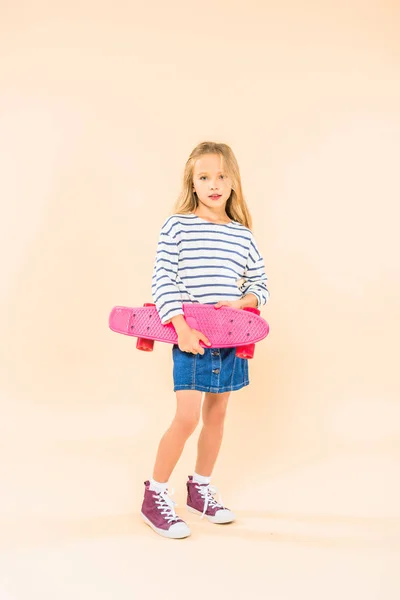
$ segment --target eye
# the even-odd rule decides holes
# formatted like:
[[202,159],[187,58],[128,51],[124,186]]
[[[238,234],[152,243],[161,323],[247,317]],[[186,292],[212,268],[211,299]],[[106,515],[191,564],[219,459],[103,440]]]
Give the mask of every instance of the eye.
[[201,175],[200,180],[206,179],[206,176],[202,176]]

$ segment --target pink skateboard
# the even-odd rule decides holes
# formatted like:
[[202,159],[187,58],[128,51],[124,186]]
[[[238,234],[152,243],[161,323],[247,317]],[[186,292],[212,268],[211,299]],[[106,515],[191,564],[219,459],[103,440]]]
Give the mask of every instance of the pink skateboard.
[[[255,343],[265,338],[269,332],[269,324],[259,316],[260,311],[255,308],[236,309],[224,306],[218,309],[211,305],[190,303],[183,305],[185,319],[190,327],[203,333],[211,342],[210,348],[236,347],[236,356],[243,358],[253,358]],[[172,324],[163,325],[154,304],[146,304],[142,307],[134,308],[117,306],[112,309],[109,318],[109,326],[112,331],[138,338],[137,348],[144,351],[153,351],[154,341],[176,344],[178,337]]]

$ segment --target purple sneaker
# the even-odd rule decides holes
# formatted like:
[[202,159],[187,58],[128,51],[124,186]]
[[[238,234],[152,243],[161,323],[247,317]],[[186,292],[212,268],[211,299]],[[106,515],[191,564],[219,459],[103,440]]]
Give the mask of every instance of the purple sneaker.
[[187,483],[187,508],[190,512],[201,515],[202,517],[206,516],[208,520],[213,523],[222,524],[229,523],[235,520],[235,516],[233,512],[215,500],[214,495],[217,491],[217,489],[206,484],[200,484],[193,482],[193,477],[189,476]]
[[150,482],[146,480],[144,497],[141,514],[144,521],[158,534],[165,537],[177,539],[188,537],[190,534],[190,530],[186,523],[176,515],[174,508],[175,503],[170,497],[168,490],[160,493],[150,489]]

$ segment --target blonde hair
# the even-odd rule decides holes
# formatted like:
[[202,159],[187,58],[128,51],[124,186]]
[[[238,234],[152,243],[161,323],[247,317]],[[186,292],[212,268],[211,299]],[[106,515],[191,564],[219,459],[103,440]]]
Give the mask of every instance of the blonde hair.
[[178,214],[184,214],[193,213],[197,207],[198,203],[196,194],[193,190],[193,172],[196,161],[202,156],[206,154],[216,154],[220,156],[223,162],[224,167],[232,181],[232,189],[231,194],[226,204],[226,212],[230,219],[240,223],[250,229],[252,224],[251,216],[242,192],[241,179],[238,163],[232,150],[229,146],[223,143],[207,142],[202,142],[194,148],[187,161],[184,172],[182,191],[176,203],[174,211]]

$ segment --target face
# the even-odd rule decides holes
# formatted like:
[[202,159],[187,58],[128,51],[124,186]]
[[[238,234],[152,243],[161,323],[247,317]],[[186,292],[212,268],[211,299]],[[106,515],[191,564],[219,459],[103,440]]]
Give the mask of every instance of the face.
[[216,154],[207,154],[202,156],[196,161],[193,172],[193,190],[196,192],[199,204],[217,211],[225,208],[226,203],[230,196],[232,188],[232,181],[225,171],[224,172],[222,157]]

